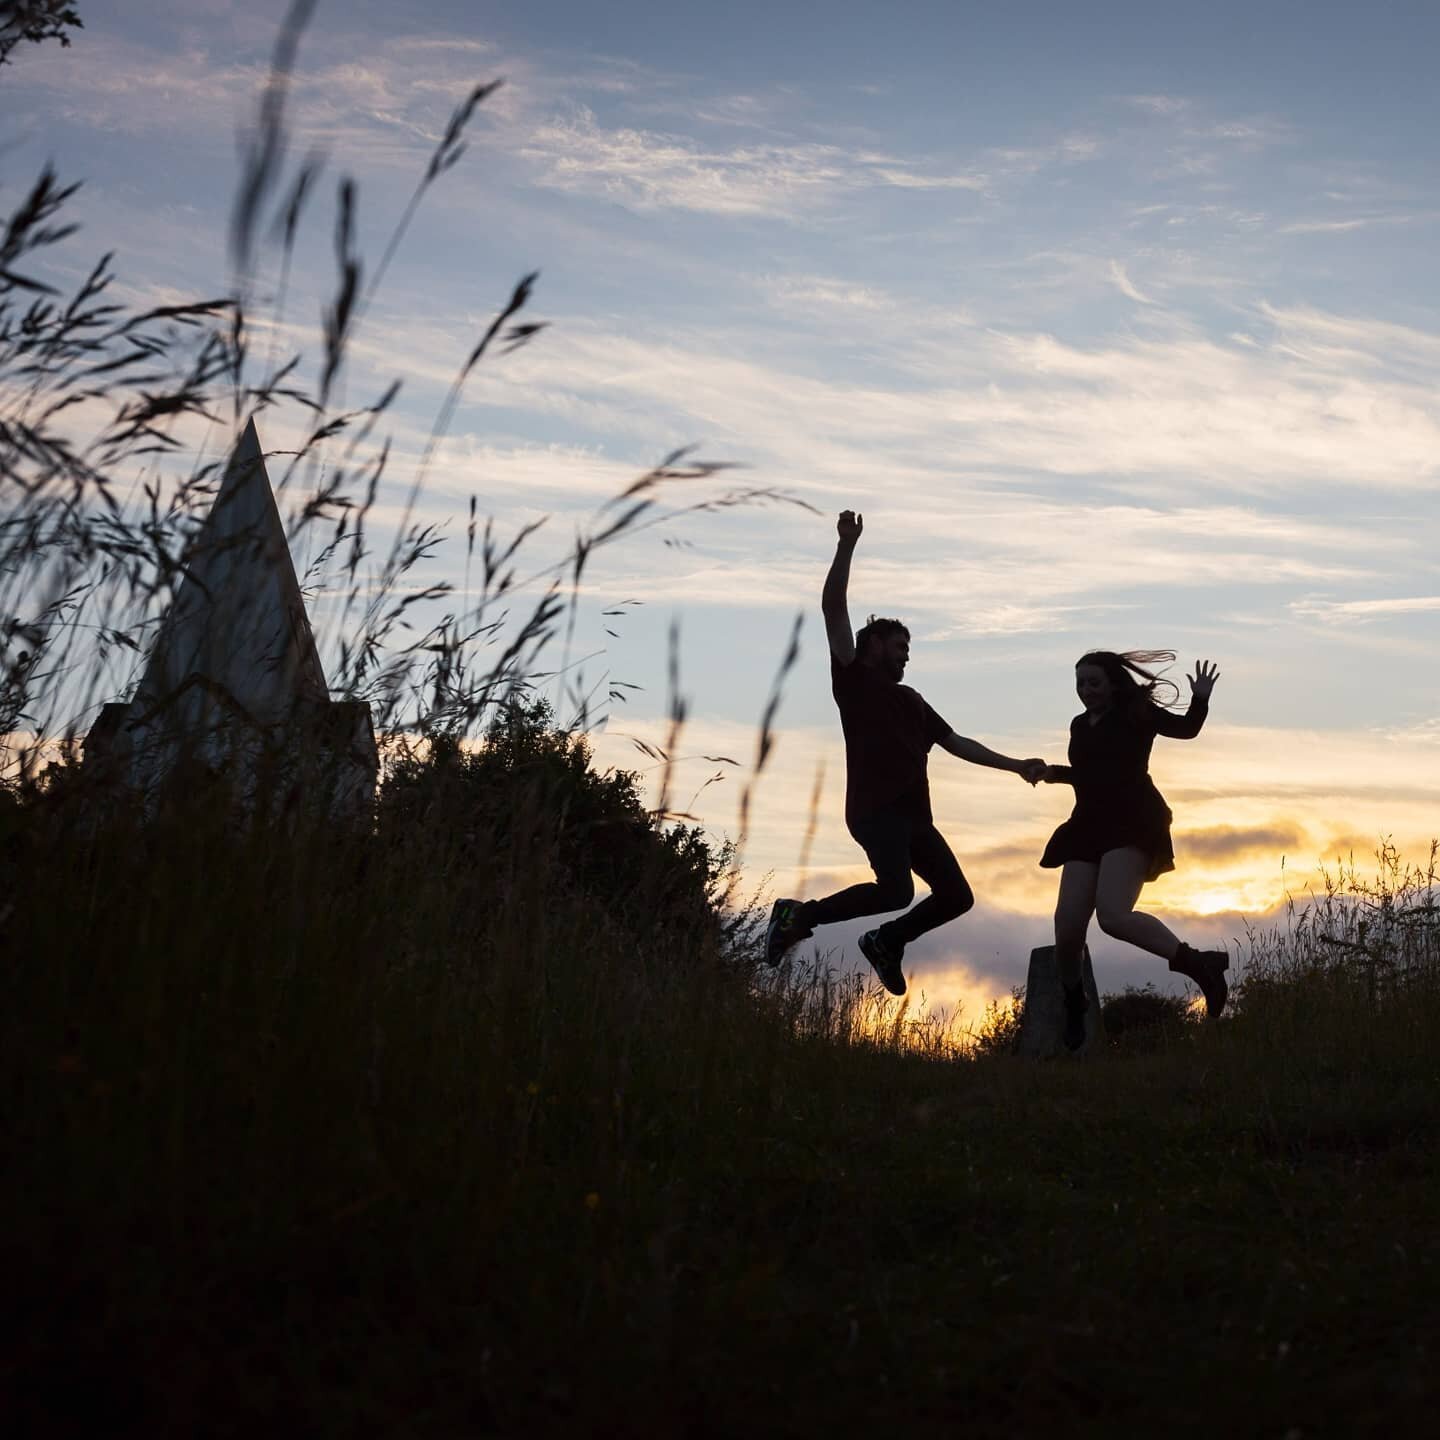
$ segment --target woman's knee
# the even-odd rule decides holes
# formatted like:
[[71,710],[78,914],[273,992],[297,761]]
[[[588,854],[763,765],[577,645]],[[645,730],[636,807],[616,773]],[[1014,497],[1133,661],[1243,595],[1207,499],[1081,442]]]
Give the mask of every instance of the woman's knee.
[[1123,906],[1100,904],[1096,910],[1096,920],[1101,930],[1107,935],[1123,939],[1130,928],[1134,913],[1132,909]]

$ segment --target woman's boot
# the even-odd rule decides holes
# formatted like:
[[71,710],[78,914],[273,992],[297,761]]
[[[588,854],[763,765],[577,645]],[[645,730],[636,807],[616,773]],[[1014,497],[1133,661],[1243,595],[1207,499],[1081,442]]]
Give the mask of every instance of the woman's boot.
[[1206,1004],[1207,1018],[1214,1019],[1223,1011],[1228,997],[1228,983],[1224,973],[1228,968],[1228,954],[1224,950],[1198,951],[1182,941],[1169,967],[1171,971],[1186,976],[1200,988]]

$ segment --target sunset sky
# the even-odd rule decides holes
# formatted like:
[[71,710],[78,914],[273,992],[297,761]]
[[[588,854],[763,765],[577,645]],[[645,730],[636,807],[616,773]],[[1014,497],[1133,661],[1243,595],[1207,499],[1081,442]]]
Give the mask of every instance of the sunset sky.
[[[507,80],[475,117],[468,154],[431,192],[367,320],[346,385],[356,403],[399,375],[393,506],[456,366],[522,272],[542,271],[531,315],[550,326],[530,347],[485,366],[469,384],[421,507],[454,525],[427,578],[462,580],[464,513],[471,496],[507,530],[547,512],[556,518],[530,545],[538,567],[604,499],[677,446],[747,466],[724,483],[771,487],[795,499],[677,520],[596,555],[580,628],[586,675],[641,685],[596,742],[605,763],[649,766],[632,742],[664,734],[666,633],[677,617],[690,718],[682,753],[753,760],[756,726],[797,611],[807,619],[745,851],[750,881],[814,896],[866,873],[840,818],[844,764],[817,604],[840,508],[864,512],[851,614],[898,614],[913,627],[911,682],[957,730],[1014,753],[1063,760],[1076,656],[1088,647],[1166,647],[1220,666],[1210,723],[1195,742],[1158,742],[1152,771],[1176,813],[1177,870],[1145,893],[1186,938],[1227,941],[1312,880],[1318,861],[1392,837],[1416,860],[1440,828],[1440,92],[1440,8],[1432,3],[962,3],[506,4],[323,2],[299,52],[291,155],[324,152],[326,176],[298,258],[282,337],[317,352],[320,307],[333,286],[333,194],[343,172],[360,181],[361,248],[375,260],[455,104],[477,80]],[[82,2],[74,45],[19,52],[0,75],[0,172],[8,210],[44,160],[86,185],[76,203],[86,231],[56,255],[50,274],[73,281],[107,248],[134,294],[166,298],[223,292],[237,133],[251,122],[284,4]],[[936,814],[981,899],[977,911],[911,948],[912,984],[933,1002],[974,1007],[1023,978],[1029,946],[1046,940],[1056,877],[1034,863],[1071,796],[934,754]],[[734,835],[742,773],[686,760],[671,798]],[[1166,978],[1163,963],[1093,934],[1101,989]],[[809,874],[795,871],[820,763],[826,774]],[[821,934],[848,964],[859,925]],[[261,440],[282,448],[295,433],[278,415]]]

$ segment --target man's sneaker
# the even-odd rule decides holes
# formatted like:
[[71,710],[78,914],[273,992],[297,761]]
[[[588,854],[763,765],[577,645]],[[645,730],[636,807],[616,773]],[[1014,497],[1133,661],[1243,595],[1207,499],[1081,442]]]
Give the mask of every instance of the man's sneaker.
[[1071,1052],[1080,1050],[1086,1042],[1086,1015],[1089,1008],[1083,982],[1063,985],[1065,1015],[1064,1044]]
[[897,948],[883,937],[881,930],[877,928],[863,934],[859,940],[859,948],[872,966],[887,991],[898,996],[906,994],[906,985],[901,966],[903,946]]
[[778,966],[789,947],[813,935],[813,928],[803,922],[800,902],[782,897],[774,902],[766,932],[764,962],[771,966]]
[[1224,974],[1229,964],[1228,954],[1225,950],[1199,951],[1182,942],[1170,967],[1172,971],[1186,976],[1200,988],[1206,1004],[1207,1018],[1214,1019],[1222,1013],[1228,998],[1228,982]]

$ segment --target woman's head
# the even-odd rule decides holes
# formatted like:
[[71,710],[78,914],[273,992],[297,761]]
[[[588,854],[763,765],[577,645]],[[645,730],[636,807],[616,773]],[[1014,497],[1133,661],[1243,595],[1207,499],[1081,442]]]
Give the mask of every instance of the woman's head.
[[[1128,712],[1145,703],[1168,704],[1179,697],[1178,687],[1155,674],[1149,667],[1172,663],[1176,658],[1173,652],[1159,651],[1116,652],[1096,650],[1085,653],[1076,663],[1076,692],[1083,705],[1092,713],[1101,713],[1117,705]],[[1171,694],[1163,701],[1156,692],[1167,686]]]

